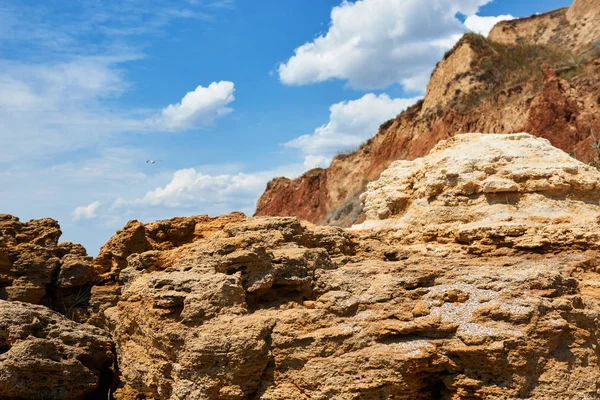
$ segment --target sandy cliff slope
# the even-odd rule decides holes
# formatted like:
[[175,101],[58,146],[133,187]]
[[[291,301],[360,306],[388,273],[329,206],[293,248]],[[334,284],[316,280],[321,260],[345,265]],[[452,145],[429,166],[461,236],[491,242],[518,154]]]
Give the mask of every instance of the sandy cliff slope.
[[450,51],[434,70],[424,100],[382,125],[377,135],[352,154],[336,156],[329,168],[313,170],[296,179],[277,178],[270,182],[257,204],[256,216],[295,216],[315,223],[348,226],[364,218],[358,198],[369,182],[375,180],[394,160],[412,160],[425,155],[440,141],[461,133],[473,132],[500,133],[526,132],[548,139],[555,146],[585,162],[597,162],[598,154],[592,149],[593,133],[600,138],[600,40],[600,2],[589,0],[576,0],[571,7],[546,14],[498,24],[490,34],[490,40],[469,33]]

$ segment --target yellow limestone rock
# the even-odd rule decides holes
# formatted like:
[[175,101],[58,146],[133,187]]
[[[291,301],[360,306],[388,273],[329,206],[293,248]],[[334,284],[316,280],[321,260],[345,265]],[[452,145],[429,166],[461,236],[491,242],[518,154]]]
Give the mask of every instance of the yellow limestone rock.
[[369,184],[367,190],[361,197],[367,218],[363,224],[354,226],[354,230],[369,229],[393,231],[396,238],[406,243],[434,241],[446,242],[490,244],[521,248],[562,247],[583,245],[596,249],[600,244],[597,230],[600,214],[600,171],[579,161],[551,145],[549,141],[525,133],[511,134],[472,134],[460,135],[440,143],[425,157],[411,161],[395,161],[376,181]]

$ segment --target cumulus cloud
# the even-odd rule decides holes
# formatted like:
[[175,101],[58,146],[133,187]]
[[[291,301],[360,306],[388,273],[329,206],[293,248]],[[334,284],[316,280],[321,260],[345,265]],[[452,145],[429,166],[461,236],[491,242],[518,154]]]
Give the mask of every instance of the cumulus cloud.
[[225,107],[234,100],[234,83],[228,81],[212,82],[208,87],[199,86],[193,91],[186,94],[183,98],[180,103],[170,105],[163,109],[159,116],[150,121],[150,125],[169,130],[182,130],[200,126],[211,125],[214,119],[232,112],[232,108]]
[[466,18],[464,23],[465,27],[470,31],[487,36],[492,29],[498,22],[502,21],[511,20],[515,18],[511,15],[488,16],[484,17],[476,15],[471,15]]
[[408,107],[416,102],[419,98],[391,98],[385,94],[377,95],[370,93],[357,100],[341,102],[330,106],[330,119],[328,123],[319,127],[311,134],[303,135],[284,144],[285,147],[299,149],[305,156],[305,168],[324,167],[328,165],[333,155],[340,151],[351,149],[358,146],[377,132],[379,126],[387,120],[394,117]]
[[97,217],[97,210],[100,205],[101,204],[97,201],[85,206],[79,206],[74,209],[73,214],[73,219],[77,221],[81,219],[93,219]]
[[468,16],[475,14],[481,6],[486,4],[491,0],[360,0],[355,2],[346,1],[332,9],[330,26],[327,33],[297,48],[290,59],[280,65],[278,70],[281,81],[286,84],[299,85],[324,81],[335,78],[345,80],[352,88],[383,88],[396,82],[411,90],[424,90],[429,73],[443,54],[465,31],[465,26],[456,18],[457,12]]
[[169,207],[179,207],[191,204],[195,204],[209,202],[221,202],[229,200],[232,195],[244,197],[250,195],[254,195],[258,190],[263,189],[265,183],[259,176],[255,175],[241,173],[236,175],[206,175],[193,168],[179,170],[174,173],[172,181],[164,187],[156,189],[147,193],[143,198],[136,201],[137,204],[158,205]]
[[268,181],[277,176],[296,176],[302,172],[303,168],[301,164],[290,164],[272,170],[253,172],[216,174],[204,173],[198,168],[188,168],[175,171],[167,184],[159,187],[134,200],[119,198],[113,203],[111,209],[116,210],[124,208],[146,208],[150,206],[183,210],[198,210],[191,212],[200,213],[213,213],[218,214],[235,210],[251,214],[254,210],[256,201],[265,188]]

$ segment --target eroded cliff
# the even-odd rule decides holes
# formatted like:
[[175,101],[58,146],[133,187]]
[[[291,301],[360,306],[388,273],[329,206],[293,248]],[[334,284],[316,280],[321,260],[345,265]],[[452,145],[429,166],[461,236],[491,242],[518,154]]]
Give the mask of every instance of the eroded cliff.
[[434,69],[424,100],[382,125],[375,136],[350,155],[338,155],[327,169],[310,171],[294,180],[279,178],[269,184],[257,204],[256,216],[295,216],[315,223],[348,226],[364,218],[358,197],[373,180],[395,160],[412,160],[425,155],[440,141],[461,133],[473,132],[500,133],[526,132],[548,139],[555,146],[587,163],[598,163],[598,152],[591,146],[600,135],[600,25],[600,3],[586,0],[576,0],[572,7],[529,18],[499,23],[490,34],[490,39],[468,33]]

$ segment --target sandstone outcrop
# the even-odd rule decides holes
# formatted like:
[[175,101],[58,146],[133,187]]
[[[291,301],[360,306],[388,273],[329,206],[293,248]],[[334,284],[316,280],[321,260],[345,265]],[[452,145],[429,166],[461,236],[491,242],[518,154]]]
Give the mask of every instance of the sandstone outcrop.
[[118,399],[159,398],[256,399],[438,399],[499,398],[576,399],[599,398],[600,360],[597,353],[600,306],[598,263],[600,231],[599,172],[529,134],[499,135],[467,134],[442,142],[425,159],[395,162],[363,196],[369,220],[352,231],[303,224],[292,218],[243,218],[222,225],[208,237],[130,255],[121,270],[122,294],[116,305],[104,311],[119,357],[121,384],[114,397]]
[[[597,300],[580,295],[578,281],[569,276],[569,268],[590,261],[584,255],[487,259],[465,257],[443,258],[439,255],[409,254],[401,261],[367,260],[333,264],[324,253],[316,259],[315,250],[293,249],[270,270],[248,263],[247,278],[241,273],[227,274],[240,268],[239,258],[251,259],[237,250],[219,266],[207,268],[206,260],[182,274],[192,264],[188,257],[168,269],[133,280],[116,309],[106,310],[114,328],[124,387],[115,393],[116,398],[299,399],[416,399],[517,398],[575,399],[598,398],[596,383],[600,377],[596,351],[599,310]],[[276,232],[287,224],[272,219],[269,223]],[[253,274],[259,271],[267,278],[258,280]],[[288,272],[283,280],[276,270]]]
[[92,262],[92,257],[87,256],[86,250],[80,245],[67,242],[58,244],[61,233],[58,222],[50,218],[34,220],[24,223],[17,218],[9,215],[0,215],[0,300],[21,301],[36,304],[44,304],[64,314],[72,313],[78,307],[83,304],[91,286],[95,283],[97,277]]
[[108,333],[92,326],[79,324],[69,320],[45,307],[20,302],[0,300],[0,399],[6,400],[21,399],[107,399],[114,381],[112,342]]
[[93,263],[94,269],[98,275],[98,283],[90,289],[88,308],[75,318],[79,321],[86,322],[101,327],[105,326],[104,310],[115,305],[120,297],[123,282],[120,276],[121,271],[127,266],[127,258],[132,255],[154,250],[164,250],[190,243],[196,240],[210,237],[228,223],[239,221],[247,217],[241,213],[234,213],[211,219],[206,215],[187,218],[175,218],[168,220],[151,223],[146,225],[136,220],[129,221],[125,227],[117,232],[101,249]]
[[368,183],[375,180],[394,160],[411,160],[424,156],[440,141],[458,134],[473,132],[500,133],[526,132],[548,139],[553,145],[587,163],[599,163],[598,154],[591,146],[595,136],[600,138],[600,5],[596,0],[577,0],[571,7],[543,15],[499,23],[490,34],[491,40],[468,33],[440,62],[433,72],[424,99],[395,118],[381,125],[378,133],[352,154],[335,156],[329,168],[309,172],[296,179],[279,178],[269,183],[257,204],[255,216],[296,216],[314,223],[349,226],[364,219],[358,198]]
[[381,174],[380,179],[369,184],[366,192],[362,195],[367,221],[354,229],[390,229],[402,243],[433,242],[489,245],[525,249],[573,248],[600,249],[600,172],[595,168],[578,161],[550,144],[547,140],[522,133],[501,135],[463,134],[439,143],[426,157],[410,161],[397,161]]
[[578,0],[570,8],[527,19],[500,23],[492,32],[493,41],[467,34],[435,69],[425,99],[381,127],[378,135],[351,155],[336,157],[329,169],[315,169],[294,180],[279,178],[270,183],[257,205],[257,215],[295,215],[316,222],[354,226],[350,229],[316,225],[290,217],[247,217],[239,212],[221,216],[180,217],[146,224],[131,220],[91,259],[81,245],[59,242],[60,226],[52,218],[22,222],[10,215],[0,215],[0,399],[232,400],[511,399],[600,399],[600,178],[598,154],[591,145],[600,134],[600,60],[587,45],[598,28],[598,1]]
[[124,386],[115,396],[132,399],[140,393],[150,398],[245,398],[258,391],[263,383],[263,373],[270,359],[270,349],[266,343],[276,322],[276,317],[257,311],[270,308],[271,314],[315,297],[316,274],[325,268],[333,268],[334,260],[346,258],[354,253],[354,247],[347,234],[336,228],[307,228],[292,218],[249,220],[230,223],[210,237],[168,250],[153,250],[130,256],[120,275],[124,286],[117,306],[104,311],[116,343]]

